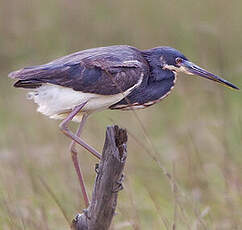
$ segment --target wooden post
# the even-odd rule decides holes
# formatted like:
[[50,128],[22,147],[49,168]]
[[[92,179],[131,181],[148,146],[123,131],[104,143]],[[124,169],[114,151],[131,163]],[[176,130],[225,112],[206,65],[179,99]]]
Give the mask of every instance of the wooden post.
[[105,143],[103,148],[102,157],[100,161],[99,165],[96,166],[96,172],[97,174],[93,190],[91,202],[88,209],[84,210],[82,214],[77,214],[75,218],[72,223],[72,228],[75,230],[108,230],[111,224],[112,219],[114,215],[117,203],[118,192],[123,188],[122,184],[123,180],[123,171],[126,160],[127,154],[127,149],[126,145],[127,139],[127,134],[126,130],[122,129],[115,125],[108,127],[107,126]]

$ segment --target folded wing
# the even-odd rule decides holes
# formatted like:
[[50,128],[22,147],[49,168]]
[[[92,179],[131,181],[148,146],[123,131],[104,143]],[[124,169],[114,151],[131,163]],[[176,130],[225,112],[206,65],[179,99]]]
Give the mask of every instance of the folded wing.
[[10,72],[9,77],[19,80],[14,85],[15,87],[32,88],[37,88],[46,83],[71,88],[76,91],[79,91],[87,93],[93,93],[103,95],[111,95],[126,91],[138,83],[141,78],[147,78],[149,70],[149,68],[145,60],[138,50],[132,47],[126,46],[113,46],[109,47],[104,47],[82,51],[60,58],[44,65],[28,67],[11,73]]

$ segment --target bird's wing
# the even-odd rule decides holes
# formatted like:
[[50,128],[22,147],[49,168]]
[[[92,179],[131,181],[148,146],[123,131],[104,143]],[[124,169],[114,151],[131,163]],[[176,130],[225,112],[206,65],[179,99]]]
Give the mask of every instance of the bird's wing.
[[141,78],[146,76],[148,72],[146,62],[137,50],[131,49],[126,46],[110,49],[100,48],[83,51],[58,59],[44,65],[29,67],[10,73],[10,77],[19,80],[15,83],[15,87],[34,88],[38,87],[44,83],[48,83],[71,88],[76,91],[81,91],[87,93],[92,93],[104,95],[110,95],[124,92],[141,82]]

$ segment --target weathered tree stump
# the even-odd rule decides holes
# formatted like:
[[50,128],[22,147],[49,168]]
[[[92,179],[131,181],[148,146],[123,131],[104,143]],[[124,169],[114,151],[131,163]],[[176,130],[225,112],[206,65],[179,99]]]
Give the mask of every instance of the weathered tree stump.
[[99,165],[96,166],[96,171],[97,175],[95,181],[91,202],[88,209],[84,210],[82,214],[77,214],[75,218],[72,223],[72,228],[75,230],[105,230],[109,229],[113,217],[116,209],[117,203],[118,192],[123,188],[122,184],[123,178],[123,171],[126,160],[127,154],[127,134],[126,130],[122,129],[115,125],[108,127],[107,126],[105,143],[103,148],[102,157],[100,161]]

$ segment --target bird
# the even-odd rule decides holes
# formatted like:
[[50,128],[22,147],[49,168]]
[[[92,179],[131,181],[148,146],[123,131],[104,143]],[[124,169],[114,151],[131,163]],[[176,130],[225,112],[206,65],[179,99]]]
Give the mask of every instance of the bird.
[[[113,46],[101,47],[88,49],[73,53],[45,64],[27,67],[21,69],[10,73],[9,77],[15,80],[14,87],[19,88],[24,88],[30,90],[27,97],[39,105],[37,111],[51,118],[62,120],[59,126],[62,132],[71,139],[70,150],[72,156],[72,160],[77,174],[86,207],[89,205],[89,201],[80,167],[78,161],[75,144],[78,143],[96,157],[100,159],[100,153],[84,141],[80,136],[87,119],[92,113],[106,109],[117,110],[132,110],[145,108],[154,105],[169,95],[175,84],[177,77],[177,73],[181,72],[190,75],[199,76],[216,82],[235,90],[239,90],[239,88],[226,80],[214,74],[209,72],[190,61],[179,50],[166,46],[162,46],[144,50],[141,50],[135,47],[126,45],[115,45]],[[72,120],[81,124],[75,134],[67,127]]]

